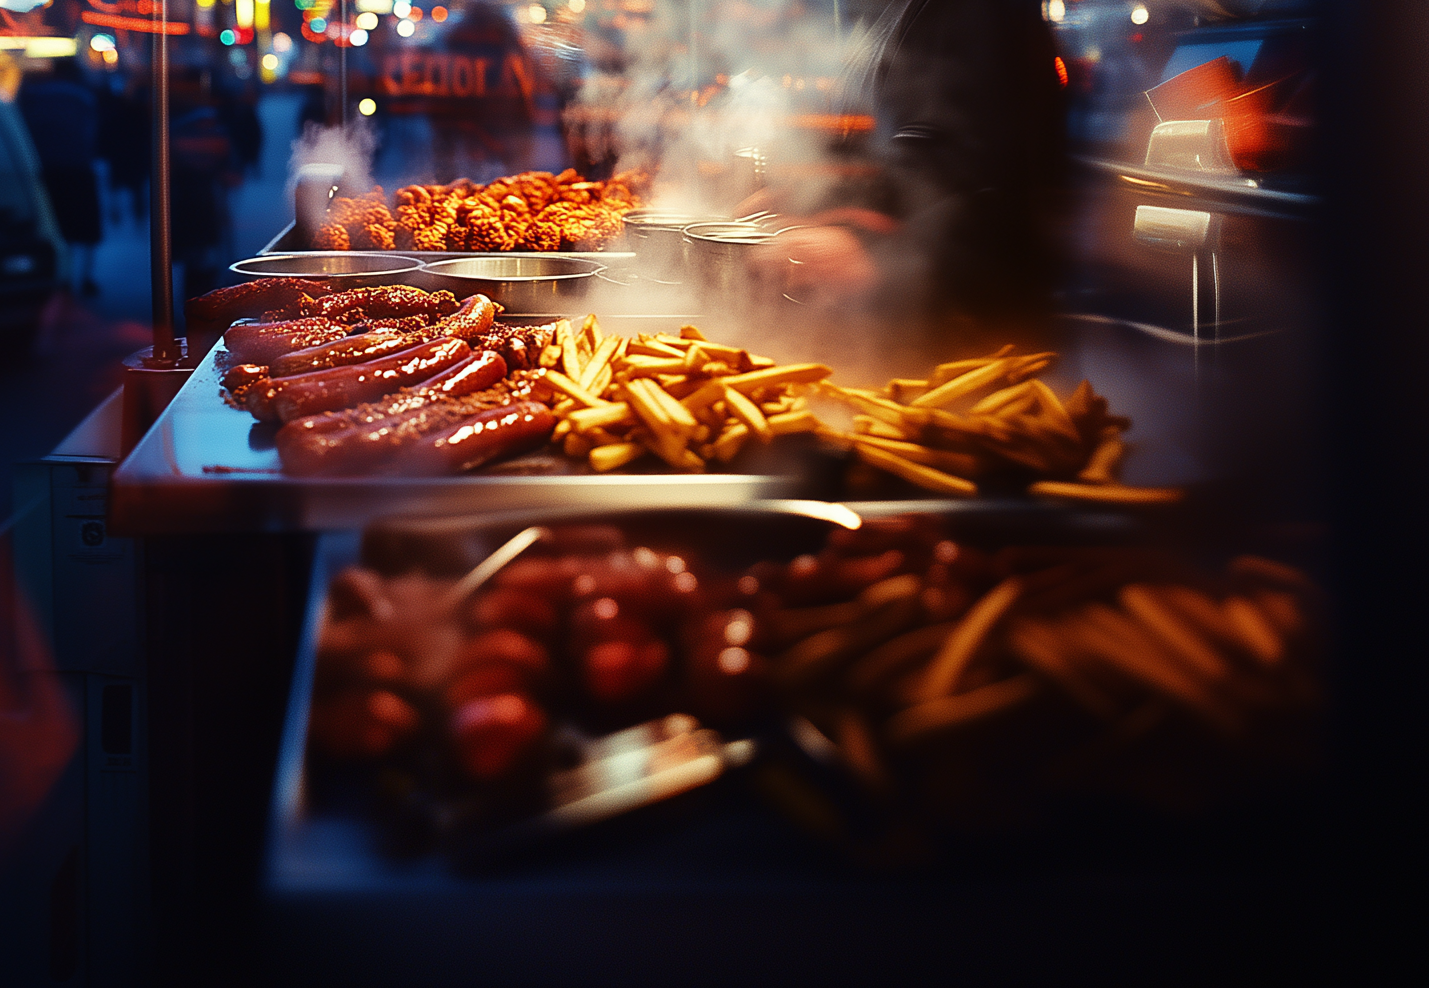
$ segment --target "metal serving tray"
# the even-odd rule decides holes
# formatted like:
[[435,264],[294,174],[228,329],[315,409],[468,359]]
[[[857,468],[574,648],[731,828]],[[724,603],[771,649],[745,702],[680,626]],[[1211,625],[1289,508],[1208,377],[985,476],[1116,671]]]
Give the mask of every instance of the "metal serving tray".
[[[439,260],[480,256],[553,256],[589,259],[608,263],[633,260],[636,255],[632,250],[575,251],[527,252],[470,252],[448,251],[406,251],[394,249],[379,251],[383,254],[401,256],[431,262]],[[322,253],[314,251],[302,242],[297,232],[297,223],[294,219],[259,251],[259,255]]]

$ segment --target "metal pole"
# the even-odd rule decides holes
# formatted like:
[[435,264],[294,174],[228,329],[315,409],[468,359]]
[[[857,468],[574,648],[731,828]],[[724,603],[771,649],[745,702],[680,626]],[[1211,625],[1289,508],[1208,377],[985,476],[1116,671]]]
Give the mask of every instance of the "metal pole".
[[157,362],[176,362],[183,356],[174,333],[170,189],[169,81],[169,54],[167,36],[167,0],[156,0],[153,7],[152,90],[151,196],[150,225],[151,279],[153,326],[153,359]]
[[339,56],[340,94],[340,110],[339,119],[344,132],[348,122],[348,86],[347,65],[348,35],[343,33],[348,31],[348,0],[340,0],[340,10],[341,26],[339,30],[339,38],[345,42],[338,48]]

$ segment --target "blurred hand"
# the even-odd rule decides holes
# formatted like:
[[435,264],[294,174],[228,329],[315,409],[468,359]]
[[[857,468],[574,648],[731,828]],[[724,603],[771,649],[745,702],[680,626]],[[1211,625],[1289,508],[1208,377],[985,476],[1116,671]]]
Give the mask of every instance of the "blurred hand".
[[844,226],[812,226],[789,230],[781,234],[776,241],[751,248],[748,257],[751,278],[754,282],[787,295],[796,301],[814,304],[839,303],[850,301],[866,294],[874,288],[879,278],[878,268],[859,238]]

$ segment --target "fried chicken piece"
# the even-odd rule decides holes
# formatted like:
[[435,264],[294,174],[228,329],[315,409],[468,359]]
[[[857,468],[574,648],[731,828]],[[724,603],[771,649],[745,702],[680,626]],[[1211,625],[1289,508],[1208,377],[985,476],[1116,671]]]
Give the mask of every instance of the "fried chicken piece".
[[345,227],[335,222],[327,222],[317,228],[313,236],[311,246],[312,250],[327,251],[344,251],[352,249],[350,237]]
[[360,250],[392,250],[395,246],[394,232],[383,225],[376,223],[369,223],[358,228],[356,234],[350,236],[350,241],[353,249]]

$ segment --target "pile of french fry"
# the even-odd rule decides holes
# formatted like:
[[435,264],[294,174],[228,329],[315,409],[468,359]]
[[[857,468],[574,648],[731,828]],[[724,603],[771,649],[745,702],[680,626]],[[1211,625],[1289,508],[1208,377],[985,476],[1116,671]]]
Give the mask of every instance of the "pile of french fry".
[[766,443],[776,435],[814,431],[820,426],[798,390],[828,377],[831,368],[813,363],[782,365],[742,349],[709,341],[695,326],[683,326],[678,334],[641,334],[633,338],[604,334],[592,314],[576,329],[568,319],[557,323],[555,337],[539,358],[557,398],[553,409],[559,420],[553,437],[570,457],[585,458],[596,472],[618,469],[650,453],[682,472],[703,472],[711,461],[729,463],[750,438]]
[[1060,692],[1092,717],[1110,726],[1178,711],[1229,742],[1247,737],[1267,709],[1300,707],[1314,700],[1315,689],[1304,659],[1310,645],[1309,616],[1320,596],[1307,577],[1290,567],[1256,556],[1238,556],[1219,580],[1189,580],[1158,565],[1155,557],[1129,550],[1062,554],[1057,562],[1006,577],[966,610],[931,655],[893,684],[869,666],[851,671],[851,680],[866,688],[882,679],[895,711],[882,731],[890,746],[907,747],[1021,705],[1045,689]]
[[1180,499],[1179,489],[1138,487],[1118,483],[1117,476],[1125,446],[1121,437],[1131,421],[1108,414],[1107,403],[1085,381],[1064,401],[1036,376],[1054,364],[1057,354],[1046,352],[1018,355],[1010,344],[989,355],[936,365],[926,379],[894,379],[880,391],[822,383],[821,393],[855,410],[851,433],[821,426],[818,434],[832,442],[850,446],[863,461],[929,490],[958,497],[978,494],[977,478],[1000,474],[1030,477],[1029,492],[1042,496],[1114,503],[1163,503]]

